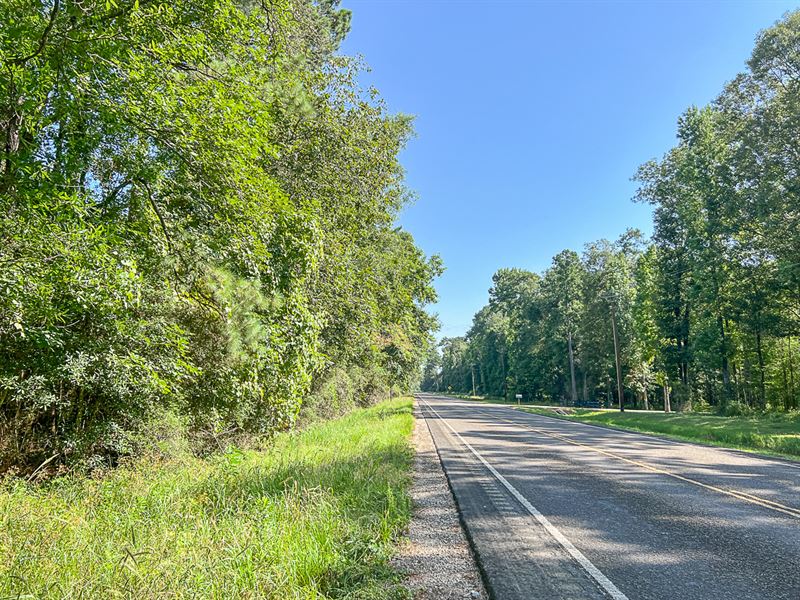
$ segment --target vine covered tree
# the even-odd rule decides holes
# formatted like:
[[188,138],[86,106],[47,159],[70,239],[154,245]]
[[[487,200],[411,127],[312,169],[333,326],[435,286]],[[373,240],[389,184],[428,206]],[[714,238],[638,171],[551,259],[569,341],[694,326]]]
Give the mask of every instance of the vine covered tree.
[[329,412],[379,397],[392,387],[408,387],[416,378],[435,323],[422,308],[435,297],[430,281],[442,270],[439,260],[425,258],[409,234],[395,227],[395,218],[409,197],[397,157],[412,131],[408,116],[389,114],[376,92],[358,87],[359,62],[336,52],[349,27],[349,14],[334,1],[150,0],[22,0],[0,3],[0,194],[0,470],[13,465],[34,466],[51,457],[67,462],[92,457],[99,460],[134,451],[135,434],[166,412],[179,416],[195,432],[270,432],[293,425],[304,396],[313,410]]

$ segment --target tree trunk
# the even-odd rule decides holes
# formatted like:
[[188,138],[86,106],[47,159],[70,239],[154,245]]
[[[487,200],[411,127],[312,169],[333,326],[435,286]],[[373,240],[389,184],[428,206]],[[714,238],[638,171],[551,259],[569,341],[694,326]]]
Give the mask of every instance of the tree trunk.
[[502,397],[505,398],[507,397],[507,375],[505,363],[505,352],[500,352],[500,357],[502,377],[502,384],[501,388],[502,392]]
[[794,370],[793,363],[793,356],[791,342],[792,339],[790,335],[787,339],[787,349],[789,361],[789,371],[790,393],[792,398],[791,403],[792,408],[797,408],[797,400],[795,388]]
[[620,411],[624,413],[624,399],[622,381],[620,358],[619,344],[616,324],[615,313],[612,306],[611,315],[612,329],[614,345],[616,372],[619,406]]
[[472,393],[473,397],[476,396],[475,378],[475,374],[474,365],[475,364],[471,365],[471,373],[472,389]]
[[572,339],[572,335],[571,330],[568,334],[568,342],[569,356],[571,379],[571,398],[573,407],[577,402],[577,391],[575,374],[574,355],[573,344]]
[[[13,188],[13,167],[14,157],[18,152],[20,140],[20,132],[23,116],[19,111],[24,99],[19,98],[10,102],[6,109],[4,117],[0,121],[0,135],[2,139],[2,155],[0,159],[0,192],[4,193]],[[16,94],[12,78],[10,94]]]
[[749,406],[753,406],[752,397],[751,379],[750,368],[750,361],[748,356],[746,356],[744,361],[743,370],[744,383],[743,390],[745,403]]
[[723,383],[722,405],[725,406],[730,402],[731,396],[731,384],[727,351],[727,341],[725,331],[725,324],[723,319],[720,315],[718,318],[718,323],[721,339],[721,364]]
[[759,330],[756,334],[757,350],[757,354],[759,362],[759,378],[760,406],[765,408],[766,401],[765,378],[765,369],[762,346],[761,334]]
[[[788,378],[788,371],[787,364],[788,360],[782,360],[783,395],[784,399],[783,403],[784,405],[784,410],[787,411],[790,409],[791,400],[789,391]],[[786,358],[788,359],[788,355]]]
[[585,369],[583,371],[583,399],[584,403],[588,403],[588,392],[587,375]]
[[663,386],[664,405],[664,409],[665,413],[671,413],[670,396],[668,380],[665,379]]

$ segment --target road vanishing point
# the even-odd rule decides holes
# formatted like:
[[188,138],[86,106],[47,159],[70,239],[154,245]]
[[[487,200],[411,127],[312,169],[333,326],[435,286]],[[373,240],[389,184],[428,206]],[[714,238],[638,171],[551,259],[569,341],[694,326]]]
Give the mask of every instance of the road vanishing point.
[[419,393],[419,410],[429,426],[489,592],[495,600],[539,599],[692,600],[800,600],[800,464],[739,452],[598,427],[519,411],[508,406],[484,404]]

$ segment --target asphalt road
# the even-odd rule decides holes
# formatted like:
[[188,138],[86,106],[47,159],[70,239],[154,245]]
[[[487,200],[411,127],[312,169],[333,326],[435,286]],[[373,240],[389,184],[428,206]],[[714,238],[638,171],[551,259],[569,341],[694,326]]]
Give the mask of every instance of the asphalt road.
[[418,398],[460,509],[463,524],[477,554],[490,592],[496,600],[537,599],[563,599],[800,600],[800,464],[603,428],[526,413],[511,408],[421,394]]

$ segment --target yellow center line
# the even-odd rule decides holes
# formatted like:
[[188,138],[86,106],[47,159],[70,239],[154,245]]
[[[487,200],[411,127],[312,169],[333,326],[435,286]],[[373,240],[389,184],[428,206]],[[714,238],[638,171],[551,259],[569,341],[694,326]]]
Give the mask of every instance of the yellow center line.
[[737,498],[750,503],[795,517],[800,519],[800,509],[791,507],[741,491],[723,488],[701,482],[679,474],[638,461],[576,441],[566,436],[556,433],[546,431],[538,428],[508,420],[501,417],[497,420],[519,427],[527,429],[552,438],[561,440],[573,445],[588,449],[594,452],[614,458],[650,471],[676,479],[712,491]]

